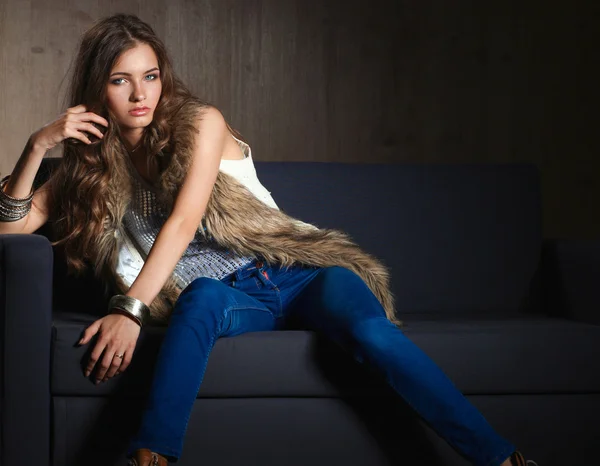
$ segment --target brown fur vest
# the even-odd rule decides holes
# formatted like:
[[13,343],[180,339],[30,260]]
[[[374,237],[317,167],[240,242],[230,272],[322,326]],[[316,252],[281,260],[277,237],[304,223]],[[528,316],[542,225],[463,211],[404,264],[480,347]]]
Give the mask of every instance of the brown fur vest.
[[[389,277],[387,269],[375,258],[362,250],[343,232],[331,229],[321,229],[293,218],[281,211],[265,204],[233,177],[220,171],[204,214],[203,224],[197,230],[203,234],[210,234],[218,244],[241,255],[264,258],[268,263],[279,263],[286,266],[298,263],[322,267],[339,266],[347,268],[360,276],[381,303],[389,320],[399,326],[403,325],[395,315],[393,297],[389,289]],[[115,272],[120,245],[118,232],[124,214],[132,194],[127,169],[123,161],[116,166],[110,183],[108,201],[110,215],[106,217],[104,235],[99,239],[94,261],[96,274],[104,279],[108,293],[126,293],[128,288]],[[178,125],[172,136],[175,140],[173,154],[168,166],[161,174],[158,184],[161,191],[160,201],[170,208],[173,203],[191,160],[191,150],[195,129],[192,123]],[[171,310],[181,291],[171,276],[150,305],[151,316],[158,323],[167,323]],[[193,122],[193,110],[188,110],[189,114],[183,121]]]

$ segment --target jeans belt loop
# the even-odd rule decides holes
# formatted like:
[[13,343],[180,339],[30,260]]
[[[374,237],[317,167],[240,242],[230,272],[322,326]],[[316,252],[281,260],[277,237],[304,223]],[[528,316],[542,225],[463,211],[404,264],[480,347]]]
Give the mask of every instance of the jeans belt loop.
[[246,278],[254,274],[258,271],[259,266],[258,264],[263,262],[258,262],[255,260],[247,265],[246,267],[243,267],[239,269],[235,272],[234,273],[238,281]]

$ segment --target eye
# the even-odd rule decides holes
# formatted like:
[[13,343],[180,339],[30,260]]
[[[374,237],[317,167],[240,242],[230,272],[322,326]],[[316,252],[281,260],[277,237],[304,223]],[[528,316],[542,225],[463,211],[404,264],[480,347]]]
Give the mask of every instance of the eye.
[[[148,75],[144,78],[150,78],[152,79],[147,79],[147,81],[151,81],[159,78],[157,74],[151,74],[149,75]],[[122,80],[126,79],[124,78],[118,78],[112,81],[111,82],[111,83],[116,85],[120,85]]]

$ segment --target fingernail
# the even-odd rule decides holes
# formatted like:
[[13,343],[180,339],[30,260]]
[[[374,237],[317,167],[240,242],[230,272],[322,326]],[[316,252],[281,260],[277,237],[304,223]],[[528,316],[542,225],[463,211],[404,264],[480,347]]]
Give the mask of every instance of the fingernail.
[[90,374],[90,371],[88,370],[86,372],[85,370],[85,375],[87,378]]
[[102,381],[100,379],[96,379],[95,382],[96,385],[100,383]]

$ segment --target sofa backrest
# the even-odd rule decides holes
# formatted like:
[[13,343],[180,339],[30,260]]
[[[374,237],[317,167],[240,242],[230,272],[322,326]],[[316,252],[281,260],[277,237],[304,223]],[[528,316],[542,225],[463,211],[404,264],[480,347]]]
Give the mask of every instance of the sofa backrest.
[[380,259],[390,268],[392,285],[398,313],[488,313],[517,312],[526,296],[539,259],[541,247],[541,210],[539,173],[536,167],[529,164],[469,165],[352,164],[312,162],[256,162],[258,177],[284,212],[321,227],[345,230],[360,246]]
[[[322,228],[333,228],[345,231],[364,249],[378,258],[390,269],[392,290],[396,298],[396,308],[401,315],[415,313],[492,314],[519,311],[526,296],[538,263],[541,247],[541,208],[539,172],[533,164],[444,165],[356,164],[314,162],[256,162],[258,177],[284,212]],[[45,159],[35,182],[39,185],[59,160]]]

